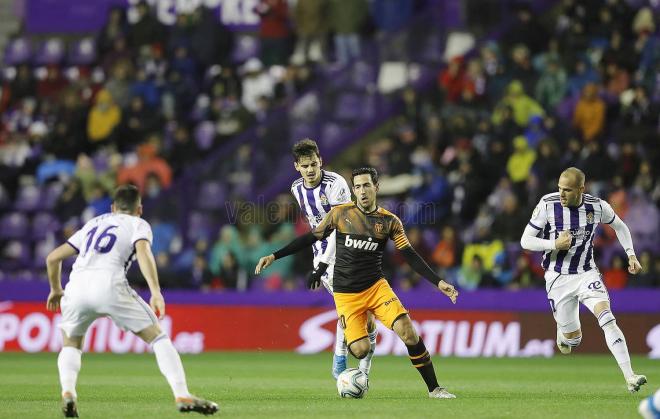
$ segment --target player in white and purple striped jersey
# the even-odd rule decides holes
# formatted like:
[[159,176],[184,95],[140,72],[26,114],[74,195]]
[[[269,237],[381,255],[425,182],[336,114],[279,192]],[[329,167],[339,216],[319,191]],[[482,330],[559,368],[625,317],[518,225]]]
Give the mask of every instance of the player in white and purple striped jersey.
[[546,289],[553,314],[557,324],[557,344],[561,353],[566,354],[580,344],[582,336],[579,317],[579,303],[584,304],[595,316],[604,333],[607,345],[614,356],[624,376],[629,391],[636,392],[646,381],[646,377],[633,372],[625,339],[610,309],[609,295],[594,261],[593,244],[595,229],[599,223],[609,224],[615,231],[617,238],[628,256],[629,272],[634,275],[641,271],[641,266],[635,255],[631,235],[627,226],[615,213],[611,206],[605,201],[584,193],[585,174],[580,170],[572,167],[561,173],[558,184],[559,192],[548,194],[542,197],[535,209],[521,239],[521,245],[524,249],[544,252],[542,263],[545,273]]
[[[294,181],[291,187],[291,191],[312,228],[317,227],[334,206],[351,202],[351,192],[346,180],[339,174],[321,169],[322,165],[322,159],[317,145],[312,139],[304,139],[294,144],[292,151],[295,169],[301,174],[300,178]],[[313,270],[308,279],[308,288],[313,289],[318,288],[322,283],[332,295],[333,277],[336,247],[334,231],[330,237],[316,242],[313,246],[314,259],[313,264]],[[347,350],[342,324],[338,321],[336,329],[336,339],[334,351],[332,374],[335,379],[346,368]],[[371,345],[371,349],[367,357],[360,360],[359,368],[367,374],[370,372],[371,362],[374,353],[377,334],[375,322],[373,314],[369,312],[367,328]]]

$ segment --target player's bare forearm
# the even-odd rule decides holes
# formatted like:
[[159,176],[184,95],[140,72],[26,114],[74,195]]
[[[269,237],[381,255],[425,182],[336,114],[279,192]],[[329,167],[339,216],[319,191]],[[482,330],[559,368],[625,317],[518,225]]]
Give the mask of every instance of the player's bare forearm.
[[51,290],[61,290],[61,271],[62,261],[67,258],[76,254],[77,250],[67,243],[64,243],[49,253],[46,259],[47,274]]
[[135,245],[138,263],[140,270],[146,281],[152,295],[160,295],[160,288],[157,271],[156,263],[149,242],[145,240],[139,240]]

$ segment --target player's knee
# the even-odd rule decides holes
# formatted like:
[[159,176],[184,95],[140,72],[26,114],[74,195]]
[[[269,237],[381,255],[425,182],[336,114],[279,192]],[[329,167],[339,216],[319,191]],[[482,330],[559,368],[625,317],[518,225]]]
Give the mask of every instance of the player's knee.
[[149,344],[153,344],[158,340],[168,336],[163,332],[160,328],[158,324],[154,324],[136,333],[136,335]]
[[352,343],[348,348],[351,353],[355,358],[360,359],[364,359],[368,354],[370,349],[370,345],[367,339],[361,339]]

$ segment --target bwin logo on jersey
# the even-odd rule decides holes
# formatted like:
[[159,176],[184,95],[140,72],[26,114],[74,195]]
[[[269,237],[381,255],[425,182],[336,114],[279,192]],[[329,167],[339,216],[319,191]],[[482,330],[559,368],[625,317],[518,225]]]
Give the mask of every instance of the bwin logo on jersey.
[[350,235],[346,235],[344,245],[347,247],[352,247],[356,249],[361,249],[371,251],[377,250],[378,246],[378,242],[372,242],[372,238],[370,237],[366,240],[351,239]]

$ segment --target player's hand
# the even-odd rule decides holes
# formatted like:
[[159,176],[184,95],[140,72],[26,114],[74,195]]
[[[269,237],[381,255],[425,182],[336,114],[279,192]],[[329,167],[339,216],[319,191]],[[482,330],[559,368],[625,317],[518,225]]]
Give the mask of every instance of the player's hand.
[[318,266],[309,274],[307,281],[307,285],[310,290],[317,289],[321,284],[321,279],[329,265],[323,262],[319,262]]
[[555,248],[558,250],[568,250],[570,247],[572,239],[570,232],[567,230],[563,230],[555,240]]
[[641,272],[642,271],[642,267],[640,263],[637,259],[635,255],[631,255],[633,256],[629,256],[628,262],[629,262],[628,270],[631,274],[635,275]]
[[458,292],[453,285],[450,284],[442,280],[438,283],[438,289],[448,297],[449,297],[453,304],[455,304],[459,293]]
[[64,291],[62,289],[56,290],[51,290],[47,299],[47,310],[55,312],[60,308],[60,304],[61,300],[64,295]]
[[165,315],[165,303],[162,294],[158,293],[156,294],[152,294],[150,300],[150,306],[156,314],[161,321]]
[[275,256],[271,253],[270,255],[262,257],[259,261],[255,269],[255,274],[258,275],[266,268],[272,264],[275,260]]

